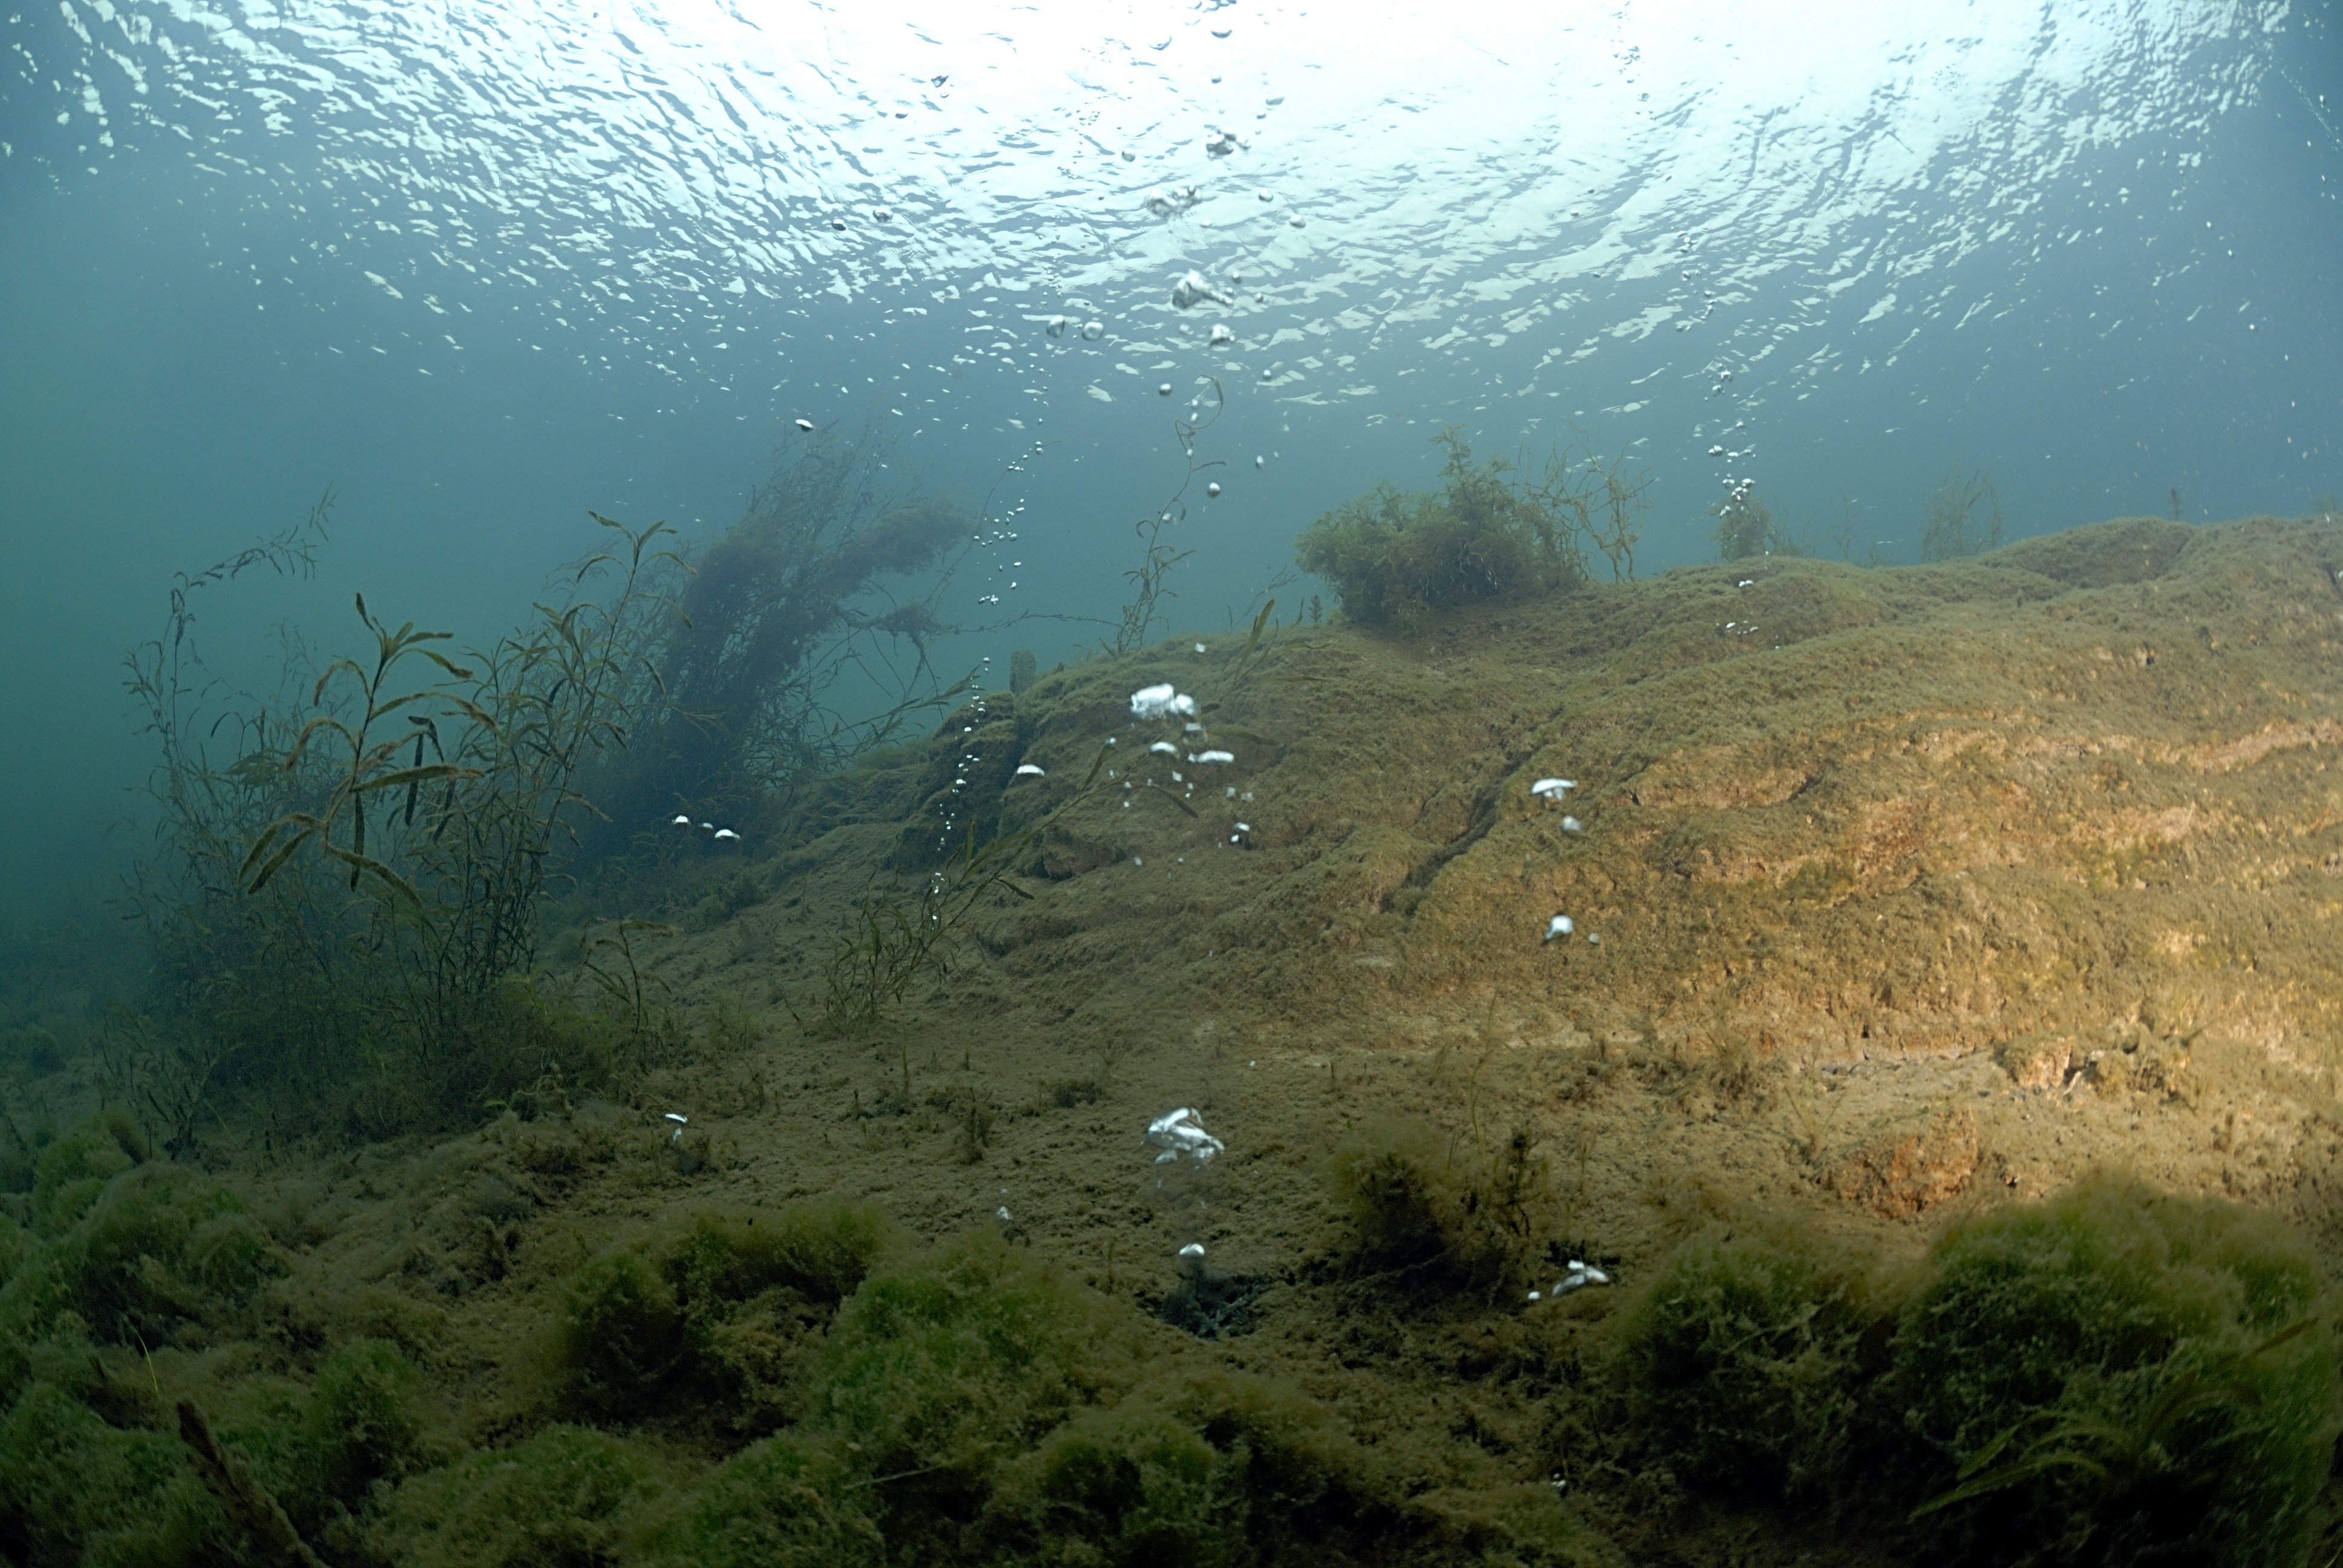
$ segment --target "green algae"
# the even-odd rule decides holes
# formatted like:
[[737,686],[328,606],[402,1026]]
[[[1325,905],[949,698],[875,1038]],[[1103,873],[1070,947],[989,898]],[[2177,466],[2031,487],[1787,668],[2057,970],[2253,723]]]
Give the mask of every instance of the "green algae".
[[1680,1246],[1636,1293],[1622,1318],[1625,1403],[1642,1435],[1684,1480],[1704,1488],[1746,1496],[1812,1499],[1843,1481],[1863,1432],[1866,1373],[1865,1339],[1882,1317],[1863,1292],[1868,1260],[1857,1250],[1833,1244],[1805,1226],[1775,1219],[1704,1233]]
[[1934,1452],[1962,1462],[1959,1487],[1931,1501],[1930,1520],[1946,1561],[2003,1562],[2027,1552],[2053,1562],[2129,1561],[2154,1555],[2226,1564],[2285,1563],[2301,1559],[2343,1417],[2328,1292],[2307,1244],[2273,1219],[2225,1203],[2186,1200],[2107,1177],[2084,1182],[2050,1202],[1993,1215],[1952,1232],[1942,1243],[1896,1339],[1894,1385],[1910,1432]]

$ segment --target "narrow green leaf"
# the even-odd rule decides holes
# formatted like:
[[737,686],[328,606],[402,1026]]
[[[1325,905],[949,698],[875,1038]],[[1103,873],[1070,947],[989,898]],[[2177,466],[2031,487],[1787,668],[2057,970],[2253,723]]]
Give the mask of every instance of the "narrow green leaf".
[[1161,796],[1192,819],[1197,817],[1197,812],[1185,800],[1161,786],[1150,784],[1141,787]]

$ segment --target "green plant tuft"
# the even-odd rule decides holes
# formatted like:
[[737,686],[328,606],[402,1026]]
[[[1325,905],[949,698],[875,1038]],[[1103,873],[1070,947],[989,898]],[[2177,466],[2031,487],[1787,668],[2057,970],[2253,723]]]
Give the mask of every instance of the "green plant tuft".
[[2235,1205],[2171,1197],[2125,1180],[2100,1177],[2048,1202],[1987,1215],[1944,1240],[1896,1341],[1893,1378],[1911,1432],[1936,1459],[1940,1487],[1921,1509],[1941,1560],[2083,1563],[2168,1560],[2222,1564],[2299,1563],[2343,1415],[2328,1293],[2309,1248],[2275,1219]]
[[873,1206],[843,1201],[809,1203],[773,1212],[699,1214],[669,1249],[664,1267],[680,1300],[697,1312],[713,1305],[737,1303],[772,1289],[790,1289],[824,1306],[835,1306],[859,1288],[877,1258],[893,1243],[894,1229]]
[[786,1432],[758,1442],[726,1462],[694,1495],[682,1521],[657,1561],[698,1568],[876,1568],[888,1560],[885,1539],[860,1505],[870,1493],[832,1448]]
[[1345,613],[1360,624],[1415,629],[1437,611],[1473,602],[1574,587],[1588,578],[1582,540],[1591,541],[1611,558],[1615,576],[1632,576],[1632,548],[1641,530],[1643,483],[1623,479],[1618,463],[1580,458],[1576,449],[1553,454],[1542,481],[1511,481],[1513,466],[1498,457],[1473,464],[1470,448],[1453,426],[1433,437],[1447,452],[1439,495],[1402,493],[1386,483],[1318,518],[1297,540],[1297,565],[1333,586]]
[[1778,523],[1767,504],[1749,487],[1737,487],[1708,510],[1717,520],[1713,535],[1721,560],[1733,561],[1769,555],[1802,556],[1809,553]]
[[412,1477],[393,1493],[380,1510],[367,1542],[376,1558],[419,1568],[542,1568],[546,1565],[600,1565],[639,1561],[659,1528],[670,1488],[667,1476],[640,1446],[616,1434],[556,1424],[508,1449],[475,1452],[447,1466]]
[[618,1249],[589,1259],[567,1281],[562,1295],[558,1330],[568,1399],[587,1414],[623,1419],[643,1412],[678,1366],[686,1350],[684,1320],[672,1286],[644,1257],[632,1250]]
[[1385,1118],[1363,1123],[1340,1141],[1327,1166],[1328,1181],[1353,1220],[1359,1263],[1369,1269],[1413,1273],[1421,1282],[1488,1292],[1522,1276],[1531,1259],[1548,1196],[1544,1169],[1525,1128],[1493,1151],[1464,1145],[1422,1122]]
[[982,1476],[1001,1452],[1027,1446],[1066,1415],[1131,1373],[1130,1323],[1101,1297],[1017,1251],[988,1228],[871,1275],[845,1304],[821,1349],[816,1373],[814,1422],[855,1442],[870,1473],[904,1477],[881,1492],[890,1502],[980,1495]]
[[395,1345],[378,1339],[360,1339],[345,1345],[318,1368],[313,1396],[303,1416],[302,1434],[308,1459],[306,1490],[317,1499],[357,1513],[375,1483],[400,1476],[417,1465],[427,1451],[421,1372]]
[[95,1119],[49,1144],[35,1161],[32,1211],[34,1230],[44,1235],[57,1235],[86,1214],[110,1180],[131,1168],[135,1161],[108,1127]]
[[650,1248],[620,1246],[588,1260],[566,1281],[557,1332],[566,1400],[576,1412],[602,1421],[648,1418],[752,1436],[780,1424],[800,1361],[825,1324],[895,1241],[895,1231],[874,1208],[847,1201],[817,1201],[779,1211],[702,1212]]
[[1923,562],[1936,562],[1980,554],[2000,548],[2006,518],[1996,485],[1985,467],[1966,471],[1956,464],[1932,489],[1926,508],[1920,553]]
[[1641,1436],[1680,1478],[1704,1488],[1747,1496],[1814,1497],[1841,1479],[1857,1442],[1865,1375],[1859,1358],[1865,1333],[1884,1320],[1864,1288],[1868,1259],[1796,1223],[1756,1221],[1694,1238],[1679,1247],[1631,1300],[1621,1324],[1629,1411]]

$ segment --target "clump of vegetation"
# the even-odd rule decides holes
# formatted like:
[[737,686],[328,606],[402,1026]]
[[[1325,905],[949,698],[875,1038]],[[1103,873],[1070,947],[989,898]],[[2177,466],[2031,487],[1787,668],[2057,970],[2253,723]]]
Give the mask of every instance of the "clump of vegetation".
[[2325,1282],[2307,1244],[2273,1218],[2231,1204],[2175,1198],[2117,1178],[2097,1178],[2046,1202],[2000,1210],[1969,1221],[1937,1241],[1909,1290],[1889,1291],[1875,1257],[1779,1220],[1751,1219],[1686,1241],[1634,1296],[1621,1325],[1622,1393],[1640,1441],[1684,1483],[1727,1494],[1830,1500],[1867,1518],[1884,1505],[1906,1515],[1930,1562],[2097,1564],[2168,1561],[2240,1565],[2300,1563],[2343,1418],[2343,1393]]
[[1708,511],[1717,521],[1713,535],[1721,560],[1742,560],[1769,555],[1801,556],[1809,553],[1789,535],[1752,486],[1737,485]]
[[[914,597],[887,598],[883,585],[918,578],[970,535],[970,518],[950,498],[924,492],[892,462],[896,448],[875,423],[851,437],[824,431],[789,443],[737,523],[696,557],[651,659],[662,674],[662,692],[624,754],[607,758],[591,789],[605,819],[588,838],[594,859],[621,851],[678,813],[734,819],[896,738],[915,715],[940,707],[970,683],[940,679],[930,662],[930,640],[952,629],[937,618],[941,579]],[[841,680],[884,694],[888,706],[870,718],[851,719],[833,707]]]
[[1641,1436],[1680,1479],[1709,1490],[1755,1497],[1810,1498],[1843,1481],[1860,1436],[1866,1375],[1862,1355],[1865,1335],[1890,1321],[1865,1291],[1866,1258],[1831,1244],[1805,1226],[1759,1221],[1699,1235],[1680,1247],[1634,1294],[1623,1316],[1623,1363],[1629,1412]]
[[1625,476],[1622,459],[1604,460],[1573,448],[1554,452],[1537,478],[1514,477],[1516,466],[1498,457],[1473,463],[1470,447],[1453,426],[1433,437],[1447,454],[1438,495],[1403,493],[1385,483],[1318,518],[1297,540],[1297,565],[1332,585],[1345,614],[1361,624],[1415,628],[1438,611],[1464,604],[1576,587],[1588,579],[1585,547],[1591,544],[1609,559],[1615,578],[1633,577],[1633,548],[1642,534],[1645,477]]
[[673,1481],[645,1446],[616,1433],[555,1424],[507,1449],[475,1451],[452,1464],[417,1476],[397,1489],[384,1506],[367,1540],[374,1560],[452,1568],[535,1568],[543,1564],[598,1564],[643,1561],[661,1523],[660,1507],[671,1495]]
[[52,1143],[42,1154],[33,1201],[34,1230],[10,1250],[18,1255],[0,1290],[0,1402],[5,1402],[34,1372],[39,1345],[59,1336],[106,1345],[148,1347],[173,1344],[181,1333],[201,1334],[235,1322],[264,1282],[283,1271],[283,1258],[243,1204],[230,1191],[184,1167],[144,1161],[121,1146],[112,1130],[95,1122]]
[[1936,562],[1981,554],[2001,547],[2005,517],[1996,484],[1983,467],[1968,471],[1956,465],[1932,489],[1926,508],[1920,555],[1923,562]]
[[[96,1123],[55,1141],[44,1153],[45,1199],[35,1233],[6,1226],[0,1246],[0,1538],[12,1560],[40,1564],[120,1562],[197,1564],[251,1560],[244,1531],[194,1468],[162,1382],[220,1343],[259,1337],[262,1294],[287,1263],[235,1195],[191,1169],[151,1161]],[[348,1547],[375,1488],[430,1462],[430,1422],[421,1373],[391,1344],[357,1339],[323,1358],[309,1384],[281,1377],[246,1377],[217,1410],[217,1434],[237,1467],[307,1539]]]
[[808,1203],[775,1212],[699,1214],[679,1234],[647,1251],[620,1246],[587,1260],[565,1283],[557,1333],[567,1402],[571,1411],[598,1420],[635,1420],[663,1412],[672,1419],[732,1432],[769,1431],[779,1423],[789,1380],[801,1352],[894,1241],[893,1229],[867,1205]]
[[1534,1255],[1549,1198],[1545,1171],[1527,1128],[1518,1129],[1496,1150],[1483,1149],[1477,1137],[1468,1147],[1423,1123],[1386,1118],[1361,1125],[1340,1142],[1328,1162],[1328,1179],[1354,1223],[1358,1262],[1369,1270],[1413,1274],[1421,1283],[1488,1292],[1521,1278]]
[[2237,1565],[2300,1562],[2343,1416],[2328,1294],[2309,1248],[2274,1219],[2234,1205],[2170,1197],[2115,1178],[2089,1180],[2051,1202],[1989,1214],[1945,1238],[1896,1338],[1893,1385],[1909,1430],[1936,1457],[1948,1484],[1919,1510],[1941,1561],[2103,1563],[2168,1560]]
[[208,1097],[252,1090],[288,1096],[321,1121],[319,1099],[341,1101],[357,1127],[377,1129],[470,1108],[543,1072],[547,1057],[519,1040],[510,984],[535,959],[544,903],[590,809],[577,789],[588,763],[621,742],[657,684],[648,658],[668,611],[658,590],[663,525],[630,529],[598,518],[618,543],[568,573],[568,594],[488,648],[451,655],[445,634],[393,625],[356,605],[374,647],[364,659],[337,658],[313,672],[303,649],[287,653],[286,692],[274,701],[224,697],[194,648],[194,608],[198,593],[260,567],[306,574],[322,535],[329,497],[307,522],[176,586],[165,635],[133,653],[129,683],[163,751],[153,782],[161,852],[143,869],[136,894],[157,960],[145,1014],[126,1018],[108,1055],[114,1097],[143,1105],[183,1152]]

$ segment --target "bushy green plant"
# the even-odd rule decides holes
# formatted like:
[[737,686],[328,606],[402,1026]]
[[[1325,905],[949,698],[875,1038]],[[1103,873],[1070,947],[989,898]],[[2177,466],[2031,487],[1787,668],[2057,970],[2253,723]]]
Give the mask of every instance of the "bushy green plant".
[[1940,1461],[1926,1526],[1943,1561],[2108,1563],[2166,1560],[2254,1565],[2298,1563],[2343,1414],[2327,1290],[2308,1246],[2273,1218],[2230,1204],[2165,1196],[2125,1180],[2089,1180],[2052,1201],[1990,1215],[1956,1230],[1936,1248],[1929,1274],[1896,1335],[1893,1379],[1911,1432]]
[[39,1022],[0,1028],[0,1061],[18,1067],[31,1077],[42,1077],[61,1070],[66,1059],[63,1049],[54,1031]]
[[375,1483],[404,1474],[428,1452],[421,1373],[397,1346],[379,1339],[360,1339],[345,1345],[319,1367],[313,1392],[302,1417],[307,1492],[312,1511],[329,1503],[357,1513]]
[[24,1263],[35,1254],[39,1246],[33,1234],[6,1216],[0,1214],[0,1287],[4,1287]]
[[1735,487],[1726,497],[1709,508],[1709,515],[1718,519],[1713,534],[1721,560],[1733,561],[1769,555],[1802,556],[1808,553],[1779,525],[1767,504],[1748,487]]
[[1337,1561],[1399,1520],[1388,1487],[1371,1458],[1324,1410],[1290,1385],[1242,1373],[1214,1372],[1153,1382],[1113,1404],[1082,1411],[1003,1468],[986,1518],[986,1535],[1003,1558],[1132,1564],[1159,1563],[1204,1564],[1281,1560],[1293,1547],[1317,1561]]
[[1243,1553],[1247,1517],[1224,1473],[1223,1455],[1192,1426],[1152,1402],[1085,1411],[1058,1428],[1011,1468],[993,1502],[996,1525],[1014,1517],[1031,1541],[1069,1540],[1083,1543],[1100,1563],[1159,1563],[1205,1565],[1230,1562]]
[[1544,1172],[1527,1130],[1520,1130],[1493,1151],[1444,1135],[1427,1124],[1393,1117],[1363,1122],[1339,1142],[1327,1165],[1328,1182],[1354,1223],[1358,1261],[1370,1270],[1411,1271],[1428,1282],[1487,1292],[1513,1278],[1528,1262],[1547,1196]]
[[869,1205],[836,1201],[809,1202],[779,1211],[703,1212],[691,1218],[679,1233],[645,1249],[621,1245],[588,1260],[564,1283],[557,1333],[567,1398],[580,1413],[612,1421],[644,1417],[666,1406],[668,1415],[735,1431],[770,1430],[779,1421],[789,1375],[815,1332],[855,1290],[896,1237],[892,1227]]
[[1858,1353],[1866,1332],[1883,1324],[1884,1313],[1864,1289],[1867,1259],[1786,1221],[1755,1220],[1694,1238],[1676,1249],[1634,1296],[1621,1322],[1628,1407],[1641,1436],[1680,1478],[1705,1488],[1752,1496],[1812,1497],[1843,1478],[1859,1433],[1865,1376]]
[[1585,581],[1586,568],[1569,506],[1571,468],[1558,460],[1547,487],[1508,483],[1513,466],[1497,457],[1473,464],[1470,447],[1452,427],[1434,437],[1447,452],[1440,494],[1410,494],[1384,483],[1318,518],[1297,540],[1297,565],[1333,586],[1345,613],[1361,624],[1413,628],[1434,612],[1459,605],[1571,586]]
[[105,1123],[94,1119],[51,1142],[35,1160],[32,1208],[34,1229],[43,1235],[56,1235],[84,1218],[111,1179],[132,1167],[134,1159]]
[[645,1258],[631,1250],[618,1249],[588,1259],[565,1283],[559,1312],[560,1353],[571,1401],[588,1414],[625,1418],[643,1412],[674,1372],[686,1349],[684,1321],[672,1287]]
[[0,1420],[0,1554],[28,1568],[65,1568],[124,1558],[189,1564],[238,1561],[237,1546],[223,1515],[189,1473],[179,1440],[169,1432],[111,1425],[69,1390],[44,1379],[24,1388]]
[[916,1257],[867,1279],[834,1321],[818,1360],[811,1421],[858,1443],[862,1463],[876,1474],[902,1476],[881,1492],[892,1503],[920,1497],[951,1513],[949,1498],[980,1498],[982,1475],[1002,1452],[1019,1451],[1129,1373],[1131,1325],[1101,1298],[1011,1248],[989,1228]]
[[[941,705],[968,684],[939,680],[928,660],[930,638],[951,629],[936,618],[943,584],[933,582],[921,596],[880,606],[870,602],[880,584],[919,577],[970,534],[970,518],[949,498],[921,491],[899,462],[885,429],[874,422],[856,435],[788,432],[767,480],[752,493],[743,518],[697,556],[657,655],[665,695],[628,752],[607,759],[592,791],[608,819],[589,831],[589,849],[597,860],[663,827],[674,811],[732,816],[893,739],[914,716]],[[892,704],[873,719],[851,720],[831,707],[841,677],[887,691]]]
[[771,1289],[787,1288],[825,1306],[834,1306],[858,1289],[877,1259],[893,1243],[894,1229],[875,1206],[838,1200],[807,1203],[773,1212],[701,1212],[668,1248],[663,1268],[674,1283],[679,1300],[694,1312],[740,1302]]
[[543,1568],[547,1565],[597,1565],[639,1560],[659,1528],[670,1489],[669,1479],[644,1448],[617,1434],[556,1424],[509,1448],[474,1452],[451,1464],[411,1477],[391,1493],[378,1512],[367,1543],[380,1559],[420,1568]]
[[[11,1398],[31,1374],[38,1347],[68,1322],[100,1344],[152,1346],[168,1342],[188,1325],[227,1323],[264,1282],[283,1271],[282,1257],[239,1199],[226,1189],[183,1167],[148,1163],[111,1176],[77,1220],[26,1251],[0,1289],[0,1399]],[[84,1177],[58,1188],[76,1191]]]
[[876,1568],[889,1560],[885,1538],[863,1508],[870,1492],[837,1445],[809,1441],[794,1433],[780,1433],[753,1444],[726,1462],[694,1494],[655,1561],[692,1568]]

